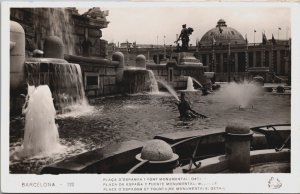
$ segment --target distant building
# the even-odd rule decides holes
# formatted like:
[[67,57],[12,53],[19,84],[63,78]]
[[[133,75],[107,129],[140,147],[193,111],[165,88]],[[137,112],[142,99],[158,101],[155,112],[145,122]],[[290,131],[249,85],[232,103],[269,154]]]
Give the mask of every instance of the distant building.
[[[291,39],[287,40],[278,40],[273,37],[268,40],[264,34],[257,43],[248,43],[247,38],[244,38],[236,29],[227,26],[226,22],[222,19],[220,19],[215,27],[206,32],[197,43],[197,46],[193,46],[189,47],[189,52],[193,53],[195,57],[201,61],[208,72],[216,72],[216,81],[222,81],[247,79],[259,75],[265,78],[266,81],[280,81],[290,79],[291,73]],[[173,59],[178,60],[178,56],[176,52],[176,46],[172,45],[157,45],[125,43],[121,43],[120,47],[115,49],[124,53],[128,64],[134,64],[135,56],[141,54],[145,55],[148,61],[153,61],[157,64],[164,63],[166,59]]]
[[216,27],[206,32],[202,37],[198,43],[198,51],[194,53],[199,60],[206,66],[208,67],[208,71],[216,72],[216,79],[219,81],[226,81],[229,79],[242,79],[245,77],[250,76],[260,75],[269,80],[280,79],[280,77],[287,80],[291,73],[291,40],[277,40],[272,37],[272,39],[267,40],[266,36],[262,33],[262,38],[260,43],[250,43],[235,29],[227,26],[225,20],[221,19],[217,23]]

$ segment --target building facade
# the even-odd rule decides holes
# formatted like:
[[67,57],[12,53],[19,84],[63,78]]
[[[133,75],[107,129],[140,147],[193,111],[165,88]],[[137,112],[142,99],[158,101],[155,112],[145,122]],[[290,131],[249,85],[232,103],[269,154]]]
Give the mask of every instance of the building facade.
[[[215,27],[207,31],[201,38],[197,45],[189,47],[189,52],[194,54],[195,57],[206,67],[205,71],[211,72],[215,72],[216,77],[216,81],[222,81],[246,79],[259,75],[265,78],[265,81],[269,82],[286,80],[290,79],[291,73],[291,39],[288,40],[268,39],[263,35],[261,40],[257,43],[250,43],[235,29],[227,26],[226,22],[222,19],[220,19]],[[135,56],[141,54],[145,55],[148,61],[157,64],[164,64],[171,59],[179,60],[176,51],[176,46],[172,45],[145,45],[125,43],[120,46],[114,45],[114,47],[109,49],[109,56],[115,51],[120,51],[124,53],[125,59],[127,65],[134,65],[135,61]]]
[[206,66],[208,66],[208,71],[215,72],[217,81],[226,81],[252,77],[258,75],[263,76],[268,81],[273,81],[277,79],[289,79],[291,72],[291,40],[277,40],[273,38],[268,40],[263,33],[262,42],[258,43],[250,43],[236,30],[227,26],[224,20],[220,19],[217,24],[216,27],[210,30],[206,33],[204,35],[198,43],[197,51],[195,52],[195,56]]

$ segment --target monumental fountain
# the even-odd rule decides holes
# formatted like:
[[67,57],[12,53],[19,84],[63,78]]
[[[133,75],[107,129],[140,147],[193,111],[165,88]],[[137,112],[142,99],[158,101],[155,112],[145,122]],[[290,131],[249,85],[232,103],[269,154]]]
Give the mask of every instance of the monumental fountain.
[[[24,151],[24,156],[31,156],[42,152],[49,153],[53,151],[49,145],[67,145],[77,142],[83,142],[85,151],[91,151],[112,143],[138,139],[142,141],[152,138],[156,134],[180,132],[208,130],[212,132],[227,125],[228,120],[241,120],[249,125],[270,122],[275,119],[289,122],[288,100],[283,102],[280,98],[289,99],[285,96],[268,96],[267,100],[263,98],[257,98],[256,91],[252,85],[246,83],[242,84],[230,83],[214,94],[217,98],[195,94],[191,100],[195,109],[208,113],[211,119],[207,120],[196,120],[188,122],[180,121],[177,109],[174,105],[174,98],[161,95],[118,95],[105,98],[94,98],[92,105],[96,108],[92,114],[81,116],[56,119],[55,112],[62,113],[66,111],[72,111],[73,104],[85,104],[85,91],[89,95],[98,97],[111,94],[151,92],[155,93],[159,90],[154,78],[158,79],[159,86],[165,85],[175,98],[179,100],[174,89],[185,88],[192,89],[193,82],[205,80],[203,64],[189,53],[181,53],[178,61],[171,60],[165,65],[147,65],[144,56],[140,55],[136,56],[136,65],[124,67],[124,55],[119,52],[113,54],[112,59],[78,56],[64,53],[64,45],[58,37],[52,36],[45,39],[44,50],[44,58],[25,58],[25,44],[24,31],[21,26],[12,21],[11,34],[11,79],[11,86],[12,98],[20,98],[20,94],[24,94],[28,82],[31,86],[28,90],[28,106],[24,109],[25,119],[24,126],[12,119],[11,124],[11,149],[21,144],[29,151]],[[38,164],[38,167],[27,170],[28,164],[12,159],[12,173],[25,172],[38,173],[42,165]],[[238,106],[246,107],[252,103],[257,104],[253,110],[239,112]],[[268,115],[276,108],[282,111],[276,115]],[[31,150],[32,144],[42,149]],[[68,157],[66,153],[60,156],[58,160]],[[277,106],[268,106],[271,102],[276,102]],[[44,140],[45,134],[49,134],[49,140]],[[38,159],[28,163],[35,163]],[[38,131],[42,126],[43,130]],[[23,127],[25,131],[22,135]]]
[[153,73],[152,70],[147,70],[146,67],[146,57],[143,55],[138,55],[136,58],[136,66],[129,66],[125,68],[123,74],[122,85],[124,90],[123,91],[127,93],[137,93],[145,91],[149,91],[152,93],[156,93],[159,91],[157,82]]
[[29,58],[25,63],[25,72],[26,80],[29,85],[39,86],[40,85],[48,85],[51,90],[54,99],[54,103],[57,110],[63,113],[68,111],[75,105],[79,104],[85,106],[87,105],[87,102],[83,86],[82,75],[80,66],[77,64],[69,63],[63,59],[64,55],[64,46],[62,42],[57,36],[51,36],[46,39],[44,45],[44,54],[46,58]]

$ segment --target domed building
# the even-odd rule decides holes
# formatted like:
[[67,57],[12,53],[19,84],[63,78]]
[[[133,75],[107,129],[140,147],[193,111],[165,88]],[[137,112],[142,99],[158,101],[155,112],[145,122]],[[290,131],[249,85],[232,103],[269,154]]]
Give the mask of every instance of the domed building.
[[275,40],[273,36],[269,41],[264,34],[258,43],[248,43],[247,39],[242,36],[240,32],[233,28],[227,26],[225,20],[220,19],[215,27],[209,30],[203,35],[198,43],[197,43],[195,55],[203,64],[207,68],[206,71],[215,72],[216,81],[241,80],[258,75],[261,75],[266,81],[274,80],[274,77],[278,76],[284,76],[289,77],[291,72],[290,51],[290,40]]
[[216,27],[206,32],[202,37],[199,43],[201,45],[207,46],[208,45],[212,45],[213,42],[216,45],[228,45],[229,43],[232,44],[246,44],[245,40],[241,34],[236,30],[234,28],[228,27],[227,26],[226,22],[222,19],[220,19],[217,23]]

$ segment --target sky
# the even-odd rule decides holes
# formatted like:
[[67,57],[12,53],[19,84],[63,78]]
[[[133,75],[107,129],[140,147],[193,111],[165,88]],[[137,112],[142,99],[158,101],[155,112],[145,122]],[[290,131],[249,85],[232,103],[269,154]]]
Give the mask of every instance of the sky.
[[[103,6],[100,10],[109,10],[109,16],[106,17],[109,22],[108,28],[102,29],[103,34],[102,38],[110,42],[119,43],[128,41],[132,42],[136,41],[139,44],[173,44],[176,39],[176,34],[180,34],[182,28],[182,24],[186,24],[188,27],[192,27],[194,31],[190,38],[190,44],[195,45],[197,39],[200,39],[209,30],[215,27],[219,19],[224,19],[228,27],[231,27],[239,31],[245,37],[247,34],[247,38],[250,43],[254,42],[254,30],[256,30],[255,37],[255,42],[261,42],[262,38],[262,32],[264,32],[269,40],[272,36],[272,33],[277,40],[279,34],[279,39],[285,39],[290,37],[291,21],[290,22],[291,14],[289,8],[273,7],[250,7],[252,8],[242,7],[210,7],[172,6],[159,6],[155,7],[147,6],[136,7],[130,6],[111,6],[113,7]],[[78,8],[81,14],[88,9],[85,8]]]

